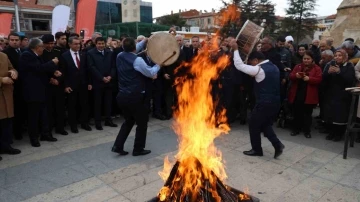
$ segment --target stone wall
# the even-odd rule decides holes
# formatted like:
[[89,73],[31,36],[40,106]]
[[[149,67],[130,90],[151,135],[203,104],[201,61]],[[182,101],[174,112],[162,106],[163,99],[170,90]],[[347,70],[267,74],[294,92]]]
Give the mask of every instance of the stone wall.
[[339,46],[346,38],[353,38],[355,39],[357,44],[359,44],[360,42],[360,7],[359,0],[350,0],[348,1],[344,0],[343,2],[338,9],[337,16],[337,17],[330,31],[330,35],[334,38],[334,44],[335,46]]

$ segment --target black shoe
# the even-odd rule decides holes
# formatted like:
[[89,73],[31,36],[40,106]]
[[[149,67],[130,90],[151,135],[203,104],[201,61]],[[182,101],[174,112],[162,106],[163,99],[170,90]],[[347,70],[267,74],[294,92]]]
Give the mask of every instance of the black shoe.
[[119,125],[115,124],[110,120],[111,121],[106,121],[104,125],[107,126],[112,127],[116,127]]
[[283,150],[285,147],[281,142],[280,145],[276,147],[275,148],[275,152],[274,157],[275,159],[279,157],[283,152]]
[[68,132],[64,130],[56,130],[55,133],[58,134],[65,136],[68,135]]
[[0,155],[0,160],[1,162],[2,158]]
[[153,114],[152,117],[160,120],[167,120],[167,117],[161,114]]
[[30,140],[32,146],[35,147],[40,147],[41,145],[39,141],[37,140]]
[[304,136],[307,138],[311,138],[312,137],[310,132],[306,132],[305,134],[304,132]]
[[0,150],[0,154],[4,154],[15,155],[19,154],[22,152],[18,149],[14,149],[16,148],[8,147],[10,148]]
[[71,132],[77,134],[75,133],[79,133],[78,128],[76,127],[71,127]]
[[290,135],[293,136],[298,136],[296,135],[301,134],[297,131],[293,131],[293,133],[292,131]]
[[92,128],[87,124],[83,124],[82,123],[81,128],[87,131],[92,131]]
[[101,125],[97,125],[94,127],[98,130],[103,130],[103,127]]
[[50,135],[47,136],[41,136],[40,141],[57,142],[56,141],[58,140]]
[[135,156],[146,155],[151,153],[151,150],[142,150],[140,151],[133,151],[132,155]]
[[123,156],[126,155],[128,155],[130,153],[126,151],[120,149],[115,146],[113,146],[111,151],[119,154]]
[[256,151],[252,149],[248,151],[244,151],[243,154],[249,156],[263,156],[263,152],[256,152]]
[[330,134],[326,136],[326,140],[333,140],[334,139],[334,135],[332,134]]

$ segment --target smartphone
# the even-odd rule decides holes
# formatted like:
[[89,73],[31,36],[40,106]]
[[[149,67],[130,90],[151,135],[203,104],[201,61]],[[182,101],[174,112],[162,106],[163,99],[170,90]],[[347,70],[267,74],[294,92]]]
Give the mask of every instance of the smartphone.
[[84,38],[85,34],[85,30],[80,30],[80,37]]
[[303,77],[305,76],[305,73],[303,72],[298,72],[299,75]]

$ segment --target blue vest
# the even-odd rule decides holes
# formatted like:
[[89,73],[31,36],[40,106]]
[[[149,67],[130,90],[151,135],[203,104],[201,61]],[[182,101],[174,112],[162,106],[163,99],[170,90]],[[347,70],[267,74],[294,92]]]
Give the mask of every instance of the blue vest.
[[132,53],[126,52],[121,52],[117,57],[116,65],[117,67],[118,81],[118,85],[119,93],[129,96],[133,96],[137,97],[141,95],[145,92],[145,77],[139,72],[135,70],[134,65],[133,65],[138,56]]
[[256,100],[256,103],[269,103],[280,104],[280,73],[278,68],[273,63],[269,62],[262,64],[259,66],[264,70],[265,74],[265,79],[259,83],[255,81],[254,88]]

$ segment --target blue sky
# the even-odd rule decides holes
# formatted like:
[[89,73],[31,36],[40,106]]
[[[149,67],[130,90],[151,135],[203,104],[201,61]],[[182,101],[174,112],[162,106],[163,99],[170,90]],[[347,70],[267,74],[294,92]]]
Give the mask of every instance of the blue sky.
[[[179,9],[185,10],[183,9],[191,9],[204,10],[211,11],[212,8],[217,9],[223,5],[220,0],[143,0],[153,3],[153,17],[156,17],[171,13],[171,9],[172,10],[177,13]],[[317,0],[318,5],[315,12],[319,16],[325,16],[333,14],[336,14],[336,10],[342,1],[343,0]],[[276,8],[276,15],[286,15],[284,10],[287,6],[287,0],[272,0],[276,5],[275,10]]]

